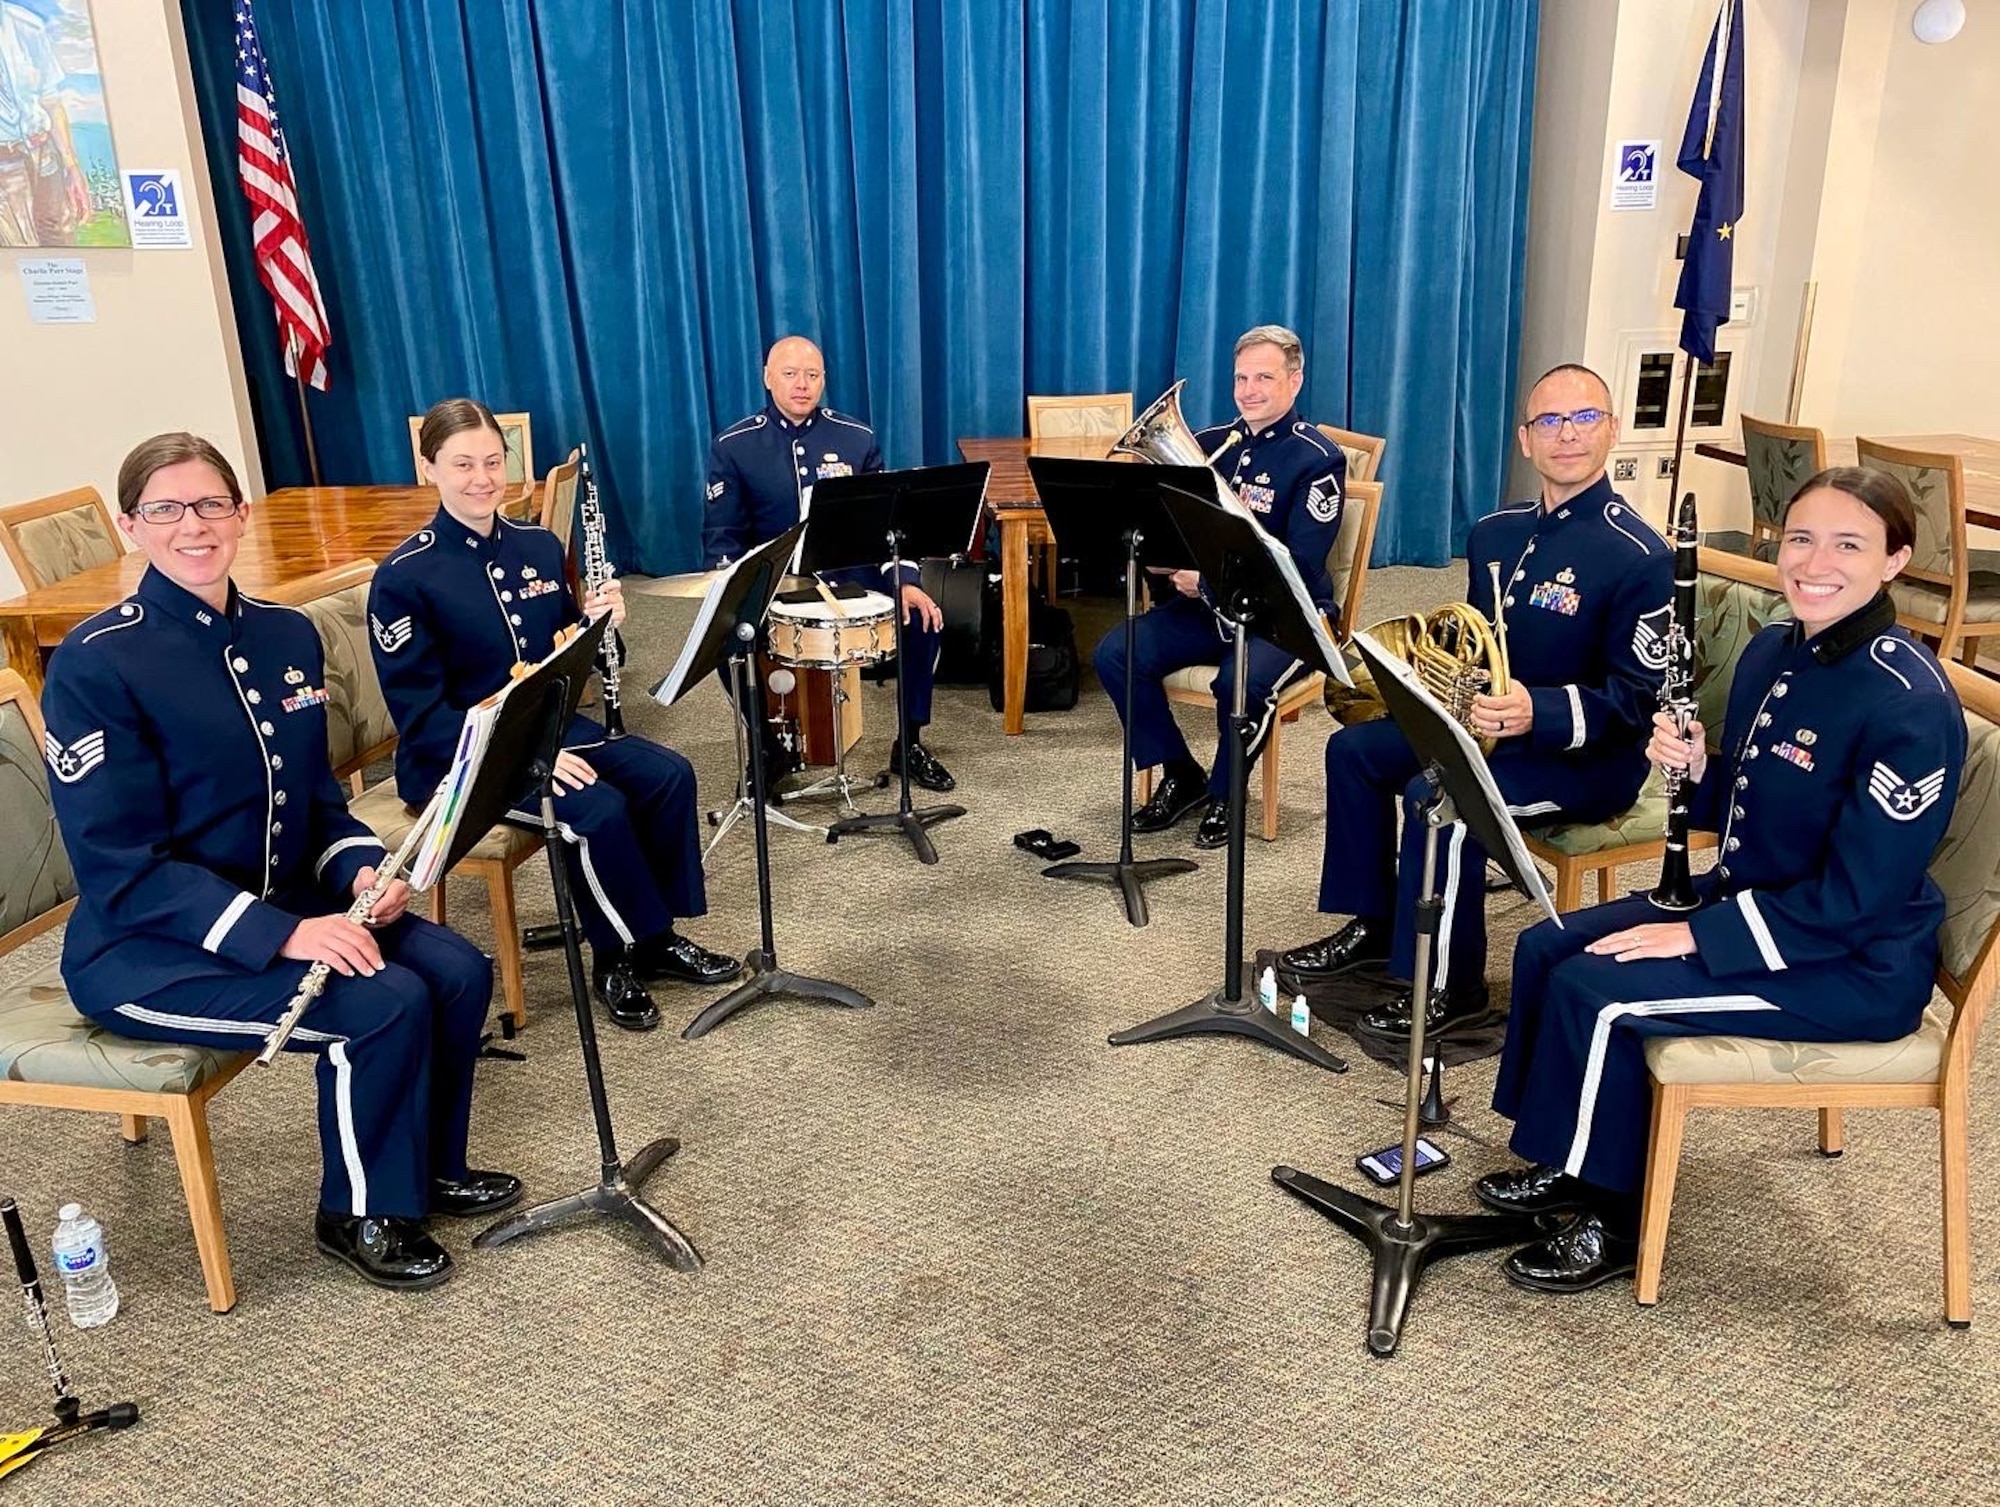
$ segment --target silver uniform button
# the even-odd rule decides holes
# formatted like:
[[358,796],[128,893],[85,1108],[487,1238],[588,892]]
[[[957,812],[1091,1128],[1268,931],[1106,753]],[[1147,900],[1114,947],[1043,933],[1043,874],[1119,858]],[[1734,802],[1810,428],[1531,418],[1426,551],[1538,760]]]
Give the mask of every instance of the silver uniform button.
[[274,837],[282,835],[282,823],[274,821],[271,827],[271,832]]
[[261,696],[258,690],[252,688],[247,691],[246,696],[247,701],[253,705],[261,704]]
[[1739,805],[1732,806],[1732,819],[1740,820],[1745,817],[1745,809]]
[[273,868],[277,867],[279,860],[277,855],[272,855],[269,861],[269,866]]
[[520,647],[525,648],[525,637],[521,637],[517,636],[517,645]]
[[1510,595],[1504,599],[1504,606],[1511,608],[1515,606],[1515,601],[1512,595]]
[[284,762],[281,755],[273,755],[270,760],[271,766],[274,771],[282,770]]
[[1769,712],[1759,714],[1756,724],[1760,727],[1770,726],[1773,718]]
[[262,734],[267,737],[274,735],[275,730],[273,724],[268,720],[259,723],[259,729]]
[[501,599],[503,603],[511,602],[513,598],[513,594],[510,590],[501,592]]
[[1728,840],[1726,844],[1726,851],[1733,853],[1740,848],[1740,839],[1732,836]]
[[249,667],[247,660],[241,656],[237,656],[231,662],[233,670],[240,674],[247,671]]
[[1740,790],[1748,787],[1749,781],[1747,775],[1739,774],[1736,778],[1735,783],[1735,787]]
[[287,791],[280,789],[274,793],[273,799],[275,804],[281,807],[287,803],[288,798]]
[[516,626],[520,626],[522,622],[521,616],[517,614],[512,614],[510,618],[511,623]]
[[1758,755],[1760,750],[1758,746],[1753,745],[1746,750],[1745,757],[1746,760],[1755,759]]
[[1789,685],[1782,680],[1774,686],[1772,694],[1777,698],[1782,698],[1788,693]]
[[1524,570],[1518,570],[1514,573],[1513,580],[1517,582],[1524,580],[1526,573]]
[[1729,876],[1729,872],[1728,865],[1718,864],[1716,871],[1719,878],[1726,881]]
[[496,580],[504,578],[505,573],[502,567],[496,565],[491,568],[491,574]]

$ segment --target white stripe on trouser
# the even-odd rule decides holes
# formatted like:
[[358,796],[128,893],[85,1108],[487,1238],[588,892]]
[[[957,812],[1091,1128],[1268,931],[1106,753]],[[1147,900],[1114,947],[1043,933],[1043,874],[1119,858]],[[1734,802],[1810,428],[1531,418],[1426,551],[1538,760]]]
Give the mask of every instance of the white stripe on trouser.
[[1708,1013],[1731,1011],[1776,1011],[1779,1006],[1756,995],[1731,995],[1702,998],[1685,998],[1606,1005],[1597,1013],[1581,1088],[1576,1129],[1564,1170],[1571,1176],[1581,1176],[1594,1118],[1594,1112],[1611,1031],[1619,1019],[1626,1017]]
[[[136,1021],[168,1028],[194,1030],[225,1034],[268,1036],[273,1023],[172,1014],[128,1003],[116,1007],[113,1013],[120,1014]],[[340,1039],[332,1035],[300,1026],[293,1033],[293,1039],[314,1043],[325,1043]]]
[[1303,661],[1294,658],[1290,664],[1274,681],[1271,691],[1265,701],[1263,715],[1253,736],[1246,749],[1245,760],[1247,766],[1256,759],[1269,734],[1279,697],[1283,689],[1303,667]]
[[637,940],[626,922],[611,903],[591,861],[589,842],[567,824],[558,822],[558,830],[564,839],[576,846],[586,882],[597,904],[624,944],[630,947]]
[[1441,902],[1442,909],[1434,945],[1433,989],[1441,992],[1446,988],[1453,921],[1456,902],[1461,880],[1461,851],[1467,829],[1464,823],[1454,822],[1451,826],[1451,835],[1447,858],[1446,884]]
[[352,1070],[346,1052],[346,1042],[342,1040],[329,1045],[328,1056],[335,1070],[335,1104],[339,1138],[344,1162],[350,1183],[351,1213],[357,1217],[367,1214],[367,1178],[355,1133],[352,1100]]

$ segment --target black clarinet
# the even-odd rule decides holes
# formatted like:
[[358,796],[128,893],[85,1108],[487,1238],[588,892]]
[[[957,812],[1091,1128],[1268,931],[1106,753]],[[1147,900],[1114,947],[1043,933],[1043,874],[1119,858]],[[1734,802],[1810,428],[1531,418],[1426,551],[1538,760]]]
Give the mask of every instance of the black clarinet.
[[[613,577],[605,539],[606,525],[586,447],[579,444],[581,495],[579,512],[581,571],[586,601]],[[626,736],[620,696],[620,676],[625,657],[623,642],[615,626],[602,639],[597,663],[603,686],[603,720],[607,740]]]
[[[1672,718],[1678,735],[1685,738],[1698,708],[1694,696],[1694,629],[1697,611],[1699,537],[1695,493],[1684,493],[1674,516],[1675,573],[1670,622],[1666,639],[1666,664],[1659,705]],[[1699,906],[1690,871],[1688,842],[1693,784],[1684,770],[1665,768],[1664,779],[1669,804],[1661,879],[1649,897],[1654,907],[1675,912],[1691,911]]]

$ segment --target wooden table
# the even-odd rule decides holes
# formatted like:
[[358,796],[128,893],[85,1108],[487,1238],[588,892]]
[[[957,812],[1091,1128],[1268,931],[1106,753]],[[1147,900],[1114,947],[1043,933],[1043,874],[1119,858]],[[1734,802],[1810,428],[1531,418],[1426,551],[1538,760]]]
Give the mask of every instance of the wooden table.
[[[1906,449],[1956,453],[1962,458],[1968,523],[2000,529],[2000,440],[1959,433],[1927,434],[1869,436],[1884,444]],[[1748,465],[1742,445],[1705,442],[1694,447],[1698,455],[1741,467]],[[1825,441],[1828,465],[1855,465],[1857,460],[1856,442],[1851,438],[1836,438]]]
[[[320,571],[366,559],[380,560],[401,541],[431,520],[439,504],[435,488],[407,486],[284,488],[255,503],[230,575],[241,589],[255,596]],[[144,553],[132,550],[116,560],[0,603],[0,640],[5,643],[9,663],[39,692],[46,656],[76,624],[131,595],[148,565]]]
[[1004,729],[1009,736],[1023,733],[1028,645],[1028,556],[1030,544],[1053,540],[1025,461],[1031,455],[1090,459],[1105,458],[1111,440],[1103,437],[1067,437],[1032,440],[1024,438],[959,438],[958,450],[966,462],[986,461],[992,466],[986,494],[987,509],[999,527],[1002,582]]

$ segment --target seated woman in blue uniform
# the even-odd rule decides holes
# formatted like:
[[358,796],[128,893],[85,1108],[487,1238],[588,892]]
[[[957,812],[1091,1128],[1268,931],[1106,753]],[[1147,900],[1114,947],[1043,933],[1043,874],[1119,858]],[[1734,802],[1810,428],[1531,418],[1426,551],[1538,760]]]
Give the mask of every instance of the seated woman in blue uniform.
[[250,512],[231,466],[209,441],[178,432],[146,440],[127,457],[118,476],[119,525],[149,560],[134,596],[77,626],[53,655],[43,702],[54,804],[80,892],[64,938],[63,975],[83,1014],[123,1036],[240,1051],[258,1045],[317,961],[333,972],[288,1045],[317,1054],[322,1172],[317,1245],[382,1287],[428,1288],[450,1277],[453,1258],[426,1232],[426,1215],[486,1215],[515,1203],[522,1189],[511,1174],[468,1170],[466,1156],[474,1061],[491,994],[490,962],[459,935],[404,913],[409,889],[394,880],[362,924],[345,916],[385,858],[381,844],[348,810],[329,763],[322,645],[305,615],[243,597],[229,576]]
[[[375,576],[369,599],[373,657],[399,737],[395,773],[403,800],[419,807],[429,800],[451,763],[465,710],[506,683],[516,662],[534,663],[553,650],[556,634],[583,617],[567,584],[565,551],[552,532],[503,518],[497,510],[506,489],[504,439],[490,410],[472,399],[452,399],[433,406],[420,426],[419,447],[425,479],[440,489],[441,507],[430,524],[399,545]],[[593,951],[593,986],[616,1024],[632,1030],[652,1030],[660,1018],[645,983],[660,978],[711,986],[739,973],[738,960],[706,949],[675,930],[676,918],[700,917],[706,910],[693,770],[684,756],[637,735],[608,740],[598,723],[578,716],[570,728],[556,766],[556,809],[582,927]],[[624,621],[622,591],[614,579],[589,606]],[[516,811],[523,822],[540,829],[539,800],[525,790]]]
[[1926,872],[1956,800],[1967,742],[1961,707],[1932,654],[1898,626],[1884,586],[1908,561],[1915,536],[1914,508],[1900,481],[1876,470],[1835,467],[1808,480],[1788,504],[1776,567],[1795,622],[1767,627],[1744,651],[1731,688],[1719,755],[1708,755],[1699,723],[1681,740],[1664,712],[1656,718],[1648,758],[1694,780],[1693,825],[1723,834],[1719,864],[1696,882],[1703,904],[1686,920],[1668,920],[1641,895],[1540,924],[1522,936],[1515,953],[1513,1009],[1493,1103],[1516,1124],[1510,1145],[1532,1165],[1480,1179],[1477,1196],[1496,1209],[1575,1216],[1548,1238],[1506,1257],[1505,1274],[1520,1286],[1557,1293],[1591,1287],[1634,1271],[1650,1111],[1644,1044],[1652,1035],[1721,1034],[1794,1041],[1891,1041],[1913,1032],[1931,995],[1944,897]]

